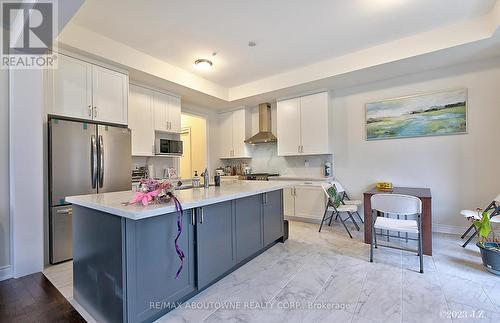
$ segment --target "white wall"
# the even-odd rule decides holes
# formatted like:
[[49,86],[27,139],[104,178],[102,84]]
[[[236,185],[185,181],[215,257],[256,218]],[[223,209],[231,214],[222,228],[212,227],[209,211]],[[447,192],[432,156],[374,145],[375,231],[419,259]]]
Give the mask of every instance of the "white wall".
[[[8,267],[10,264],[10,231],[9,208],[9,188],[7,184],[9,180],[9,119],[8,102],[9,98],[8,91],[8,70],[0,70],[0,178],[3,180],[4,184],[0,186],[0,281],[5,274],[7,276],[10,271]],[[2,32],[1,27],[0,32]]]
[[9,93],[9,143],[10,173],[10,210],[13,276],[15,278],[41,271],[44,263],[43,252],[44,243],[43,234],[43,212],[45,204],[43,178],[44,171],[43,160],[43,83],[42,70],[10,70],[9,79],[10,84]]
[[[436,230],[457,229],[449,226],[467,226],[465,220],[459,215],[459,211],[464,208],[485,207],[500,191],[500,151],[499,147],[500,131],[500,59],[491,60],[408,76],[349,89],[332,92],[334,119],[334,173],[353,196],[361,197],[363,191],[378,181],[391,181],[397,186],[430,187],[432,191],[433,201],[433,221]],[[453,88],[468,87],[468,134],[458,135],[372,141],[365,141],[365,103],[383,99]]]

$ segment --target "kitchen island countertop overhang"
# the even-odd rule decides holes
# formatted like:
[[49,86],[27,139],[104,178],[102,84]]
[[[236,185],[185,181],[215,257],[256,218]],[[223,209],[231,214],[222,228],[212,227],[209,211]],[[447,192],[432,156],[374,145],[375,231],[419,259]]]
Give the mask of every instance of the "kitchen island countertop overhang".
[[[175,194],[184,209],[190,209],[258,194],[270,192],[292,186],[296,184],[292,181],[249,181],[236,180],[222,183],[221,186],[211,186],[207,188],[202,187],[182,190],[176,190]],[[134,220],[138,220],[169,213],[176,212],[175,205],[173,201],[163,204],[151,204],[145,207],[141,204],[133,205],[126,205],[125,203],[131,200],[135,196],[135,191],[123,191],[116,192],[66,197],[66,202]]]

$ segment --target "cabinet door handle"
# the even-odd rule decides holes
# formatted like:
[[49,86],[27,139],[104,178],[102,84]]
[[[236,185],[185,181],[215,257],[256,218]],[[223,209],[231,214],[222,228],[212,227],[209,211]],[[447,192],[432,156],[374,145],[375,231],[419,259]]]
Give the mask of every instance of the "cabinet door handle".
[[203,207],[201,207],[200,209],[199,207],[200,213],[200,224],[202,224],[204,220],[204,214]]
[[96,118],[98,114],[98,110],[97,107],[94,107],[93,110],[93,117]]
[[88,113],[89,117],[92,117],[92,107],[90,104],[88,107]]
[[196,224],[196,209],[193,209],[192,213],[191,211],[191,223],[194,227]]

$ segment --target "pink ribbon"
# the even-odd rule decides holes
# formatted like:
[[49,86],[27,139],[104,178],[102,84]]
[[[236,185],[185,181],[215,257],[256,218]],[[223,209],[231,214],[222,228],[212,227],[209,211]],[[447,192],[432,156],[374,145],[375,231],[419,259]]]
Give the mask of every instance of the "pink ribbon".
[[137,192],[135,196],[129,203],[130,204],[135,204],[140,202],[145,206],[147,206],[153,199],[153,198],[159,194],[159,190],[157,190],[150,192],[146,193],[142,192]]

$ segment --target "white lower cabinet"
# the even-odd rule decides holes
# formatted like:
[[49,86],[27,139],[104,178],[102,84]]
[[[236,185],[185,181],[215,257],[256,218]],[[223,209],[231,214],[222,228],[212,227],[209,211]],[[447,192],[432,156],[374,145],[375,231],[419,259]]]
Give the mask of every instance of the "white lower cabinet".
[[294,187],[289,187],[284,189],[283,193],[284,213],[285,216],[294,216],[295,214],[295,204]]
[[291,188],[286,188],[284,191],[284,212],[285,216],[288,216],[321,220],[324,213],[326,202],[325,194],[322,187],[319,185],[297,185]]

